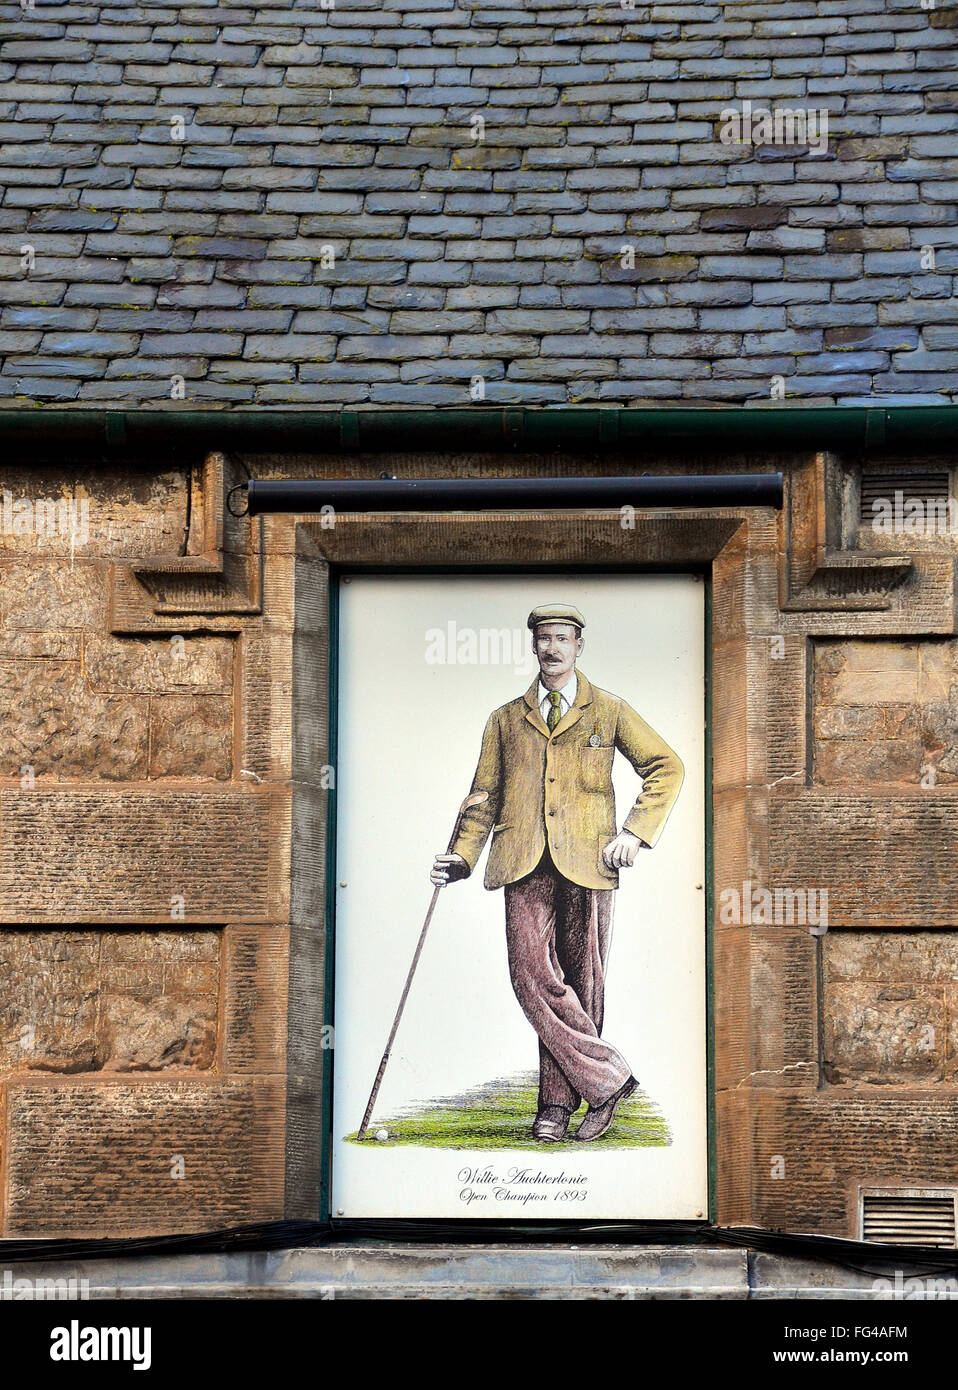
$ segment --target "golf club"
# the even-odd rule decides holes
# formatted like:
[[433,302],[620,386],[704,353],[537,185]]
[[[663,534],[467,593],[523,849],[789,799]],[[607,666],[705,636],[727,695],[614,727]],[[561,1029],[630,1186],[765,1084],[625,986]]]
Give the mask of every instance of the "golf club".
[[[373,1086],[362,1122],[357,1134],[357,1140],[366,1138],[369,1124],[410,988],[423,948],[426,936],[441,888],[446,885],[437,884],[433,892],[387,1042]],[[481,791],[470,795],[461,804],[446,853],[451,854],[458,835],[462,819],[466,811],[473,806],[480,804],[488,798],[488,792]]]

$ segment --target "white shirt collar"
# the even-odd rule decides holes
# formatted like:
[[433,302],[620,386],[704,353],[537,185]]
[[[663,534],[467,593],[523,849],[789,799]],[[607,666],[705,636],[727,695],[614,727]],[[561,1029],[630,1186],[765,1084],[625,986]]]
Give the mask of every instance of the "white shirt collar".
[[[559,691],[560,697],[560,709],[564,715],[573,704],[576,698],[578,683],[577,673],[574,669],[570,681]],[[540,709],[543,705],[548,703],[550,693],[544,685],[540,676],[538,687],[538,693]]]

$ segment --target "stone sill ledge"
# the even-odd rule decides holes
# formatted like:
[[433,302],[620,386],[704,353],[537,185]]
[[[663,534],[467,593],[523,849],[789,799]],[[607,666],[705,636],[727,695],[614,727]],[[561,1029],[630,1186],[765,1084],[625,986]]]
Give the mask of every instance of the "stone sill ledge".
[[661,1246],[636,1248],[611,1245],[586,1248],[556,1245],[518,1248],[506,1245],[343,1245],[246,1254],[126,1257],[64,1263],[31,1262],[3,1265],[0,1244],[0,1273],[8,1287],[13,1279],[87,1280],[89,1299],[351,1299],[515,1300],[808,1299],[888,1299],[888,1293],[875,1288],[875,1276],[823,1262],[728,1248]]

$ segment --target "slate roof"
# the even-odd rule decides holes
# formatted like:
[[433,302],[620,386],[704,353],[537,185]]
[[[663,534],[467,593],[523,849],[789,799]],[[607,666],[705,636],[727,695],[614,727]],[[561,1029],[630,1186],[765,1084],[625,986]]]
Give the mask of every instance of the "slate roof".
[[[794,0],[790,2],[581,6],[495,0],[340,0],[294,5],[1,5],[0,348],[4,401],[241,406],[403,405],[770,402],[776,389],[797,403],[944,402],[957,392],[958,8],[923,9],[918,0]],[[723,144],[719,113],[744,103],[828,108],[831,134],[825,158],[804,149]]]

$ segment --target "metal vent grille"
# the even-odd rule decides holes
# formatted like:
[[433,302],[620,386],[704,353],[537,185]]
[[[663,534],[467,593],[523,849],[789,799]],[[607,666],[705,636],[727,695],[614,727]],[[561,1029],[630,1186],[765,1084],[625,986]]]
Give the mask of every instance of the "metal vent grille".
[[951,490],[950,470],[941,469],[919,472],[866,472],[862,475],[860,521],[870,525],[875,516],[873,502],[884,498],[894,506],[896,492],[900,492],[904,499],[920,499],[924,505],[932,501],[947,501]]
[[883,1194],[862,1196],[862,1240],[889,1244],[954,1248],[956,1244],[955,1193],[942,1193],[934,1195]]

